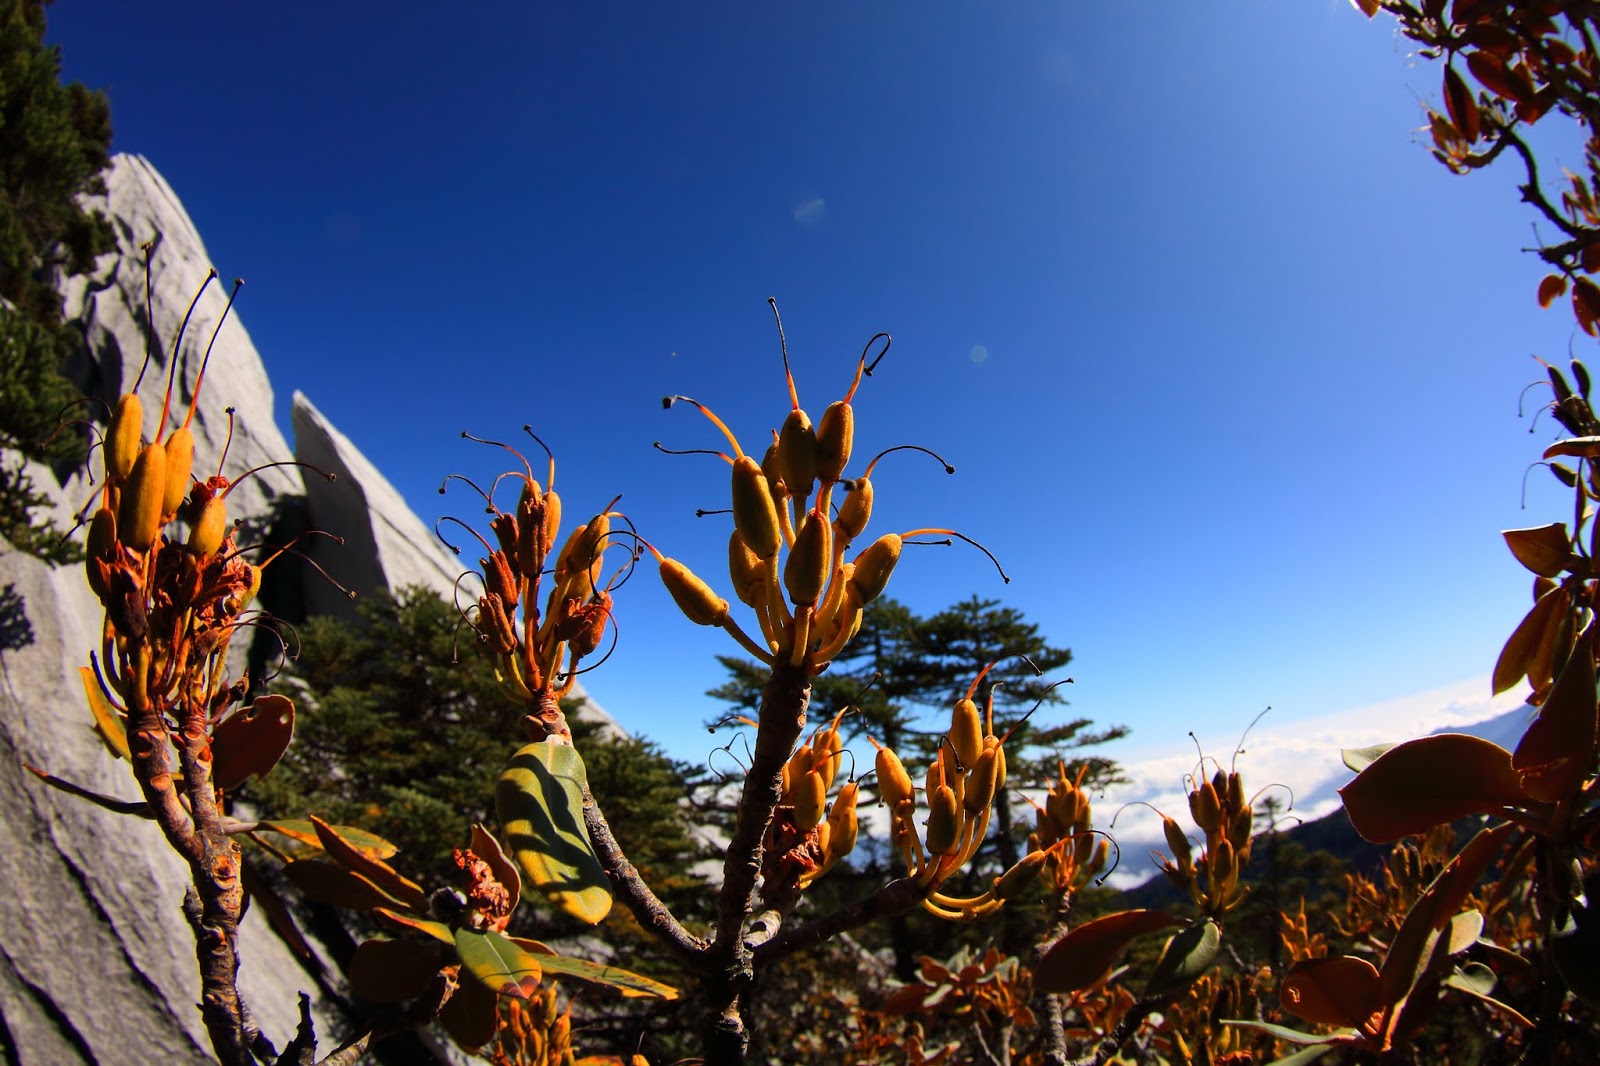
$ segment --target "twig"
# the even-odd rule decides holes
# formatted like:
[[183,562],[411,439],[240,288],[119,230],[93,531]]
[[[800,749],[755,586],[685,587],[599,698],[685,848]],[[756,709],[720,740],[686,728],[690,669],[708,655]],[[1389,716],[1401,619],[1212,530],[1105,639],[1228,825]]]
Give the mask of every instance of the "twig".
[[823,917],[783,932],[757,947],[754,952],[757,963],[764,966],[798,951],[809,949],[839,934],[862,926],[880,917],[887,917],[908,912],[919,904],[928,890],[913,878],[903,877],[887,883],[871,895]]
[[683,959],[697,966],[702,963],[708,946],[705,940],[688,932],[642,879],[637,870],[627,859],[592,794],[586,788],[583,797],[584,820],[595,852],[615,891],[642,926],[653,933]]
[[1135,1035],[1148,1016],[1166,1003],[1169,997],[1157,996],[1143,999],[1136,1003],[1106,1037],[1101,1042],[1090,1056],[1080,1060],[1073,1066],[1105,1066],[1118,1052],[1123,1045]]

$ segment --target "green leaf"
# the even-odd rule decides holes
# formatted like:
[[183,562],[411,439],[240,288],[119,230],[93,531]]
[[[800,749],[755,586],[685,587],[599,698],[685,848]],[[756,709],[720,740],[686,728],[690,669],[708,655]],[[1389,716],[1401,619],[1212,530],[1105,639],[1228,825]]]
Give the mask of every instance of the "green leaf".
[[536,955],[545,973],[568,977],[617,988],[627,998],[657,998],[670,1001],[678,998],[681,993],[675,988],[619,967],[610,966],[584,959],[559,955],[541,942],[514,937],[508,939],[532,955]]
[[1144,997],[1172,995],[1182,990],[1211,967],[1220,951],[1221,931],[1214,921],[1204,920],[1177,933],[1167,942],[1146,985]]
[[125,723],[122,716],[113,709],[101,688],[96,674],[88,667],[79,667],[80,672],[97,732],[112,755],[123,760],[131,760]]
[[[358,827],[339,825],[330,827],[339,837],[370,858],[382,860],[397,854],[398,848],[383,838]],[[310,820],[276,820],[258,822],[258,830],[267,830],[284,835],[300,843],[321,851],[323,846]]]
[[1533,1023],[1518,1010],[1490,995],[1497,981],[1496,973],[1489,967],[1481,963],[1469,962],[1448,976],[1444,982],[1446,986],[1471,996],[1526,1028],[1533,1028]]
[[611,884],[593,851],[583,819],[583,796],[587,786],[583,762],[576,749],[553,738],[520,748],[496,784],[496,808],[513,856],[525,879],[567,914],[594,925],[608,914],[612,903]]
[[1137,937],[1174,924],[1176,919],[1165,911],[1147,910],[1129,910],[1091,921],[1072,930],[1050,947],[1041,959],[1034,976],[1034,983],[1039,990],[1051,993],[1071,992],[1091,985],[1109,970],[1117,955]]
[[1345,766],[1355,773],[1359,773],[1379,757],[1396,745],[1390,743],[1352,749],[1341,749],[1341,757]]
[[1346,1038],[1360,1036],[1355,1030],[1338,1034],[1313,1034],[1277,1024],[1245,1019],[1224,1019],[1219,1024],[1258,1030],[1288,1043],[1307,1045],[1320,1045],[1324,1050],[1336,1046],[1338,1042],[1346,1042]]
[[537,988],[542,978],[543,968],[540,958],[499,933],[458,928],[454,934],[455,945],[465,971],[471,974],[482,987],[494,994],[528,999]]

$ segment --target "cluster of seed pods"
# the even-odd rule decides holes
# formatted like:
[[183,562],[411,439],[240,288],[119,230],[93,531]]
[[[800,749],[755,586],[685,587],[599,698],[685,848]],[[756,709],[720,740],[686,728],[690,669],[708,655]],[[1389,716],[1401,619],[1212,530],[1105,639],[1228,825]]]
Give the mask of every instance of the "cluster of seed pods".
[[1049,856],[1044,868],[1044,875],[1056,895],[1071,891],[1101,874],[1109,858],[1110,840],[1092,829],[1092,807],[1088,796],[1080,786],[1089,764],[1082,764],[1074,777],[1068,777],[1066,763],[1061,761],[1058,778],[1051,782],[1042,806],[1035,802],[1035,829],[1029,839],[1030,850],[1044,850]]
[[768,884],[774,886],[792,881],[803,890],[853,851],[858,836],[858,782],[851,778],[840,785],[830,806],[827,799],[842,765],[844,752],[839,726],[848,709],[844,710],[797,748],[782,768],[781,799],[764,843],[763,860]]
[[555,982],[545,982],[525,1000],[514,996],[499,996],[496,1001],[498,1021],[494,1042],[489,1049],[490,1062],[496,1066],[568,1066],[575,1061],[571,1037],[571,1003],[564,1009],[559,1008],[557,988]]
[[[225,503],[234,483],[218,473],[201,481],[193,476],[194,437],[190,428],[216,332],[207,347],[195,381],[190,408],[180,424],[169,426],[182,332],[174,343],[165,397],[153,440],[143,438],[145,411],[137,392],[150,356],[131,390],[117,401],[103,439],[104,476],[88,528],[85,565],[87,581],[105,608],[101,651],[96,663],[100,693],[89,693],[99,728],[117,753],[126,755],[129,734],[138,775],[159,805],[175,801],[165,765],[170,746],[211,769],[213,730],[245,695],[245,680],[231,684],[225,676],[228,645],[260,588],[262,566],[247,561],[236,549]],[[288,740],[287,721],[260,725],[277,736],[252,735],[229,760],[229,773],[218,772],[218,784],[232,788],[235,766],[261,772],[277,760]],[[209,273],[184,318],[184,328],[215,272]],[[187,824],[188,816],[169,806],[171,825]]]
[[[952,530],[928,528],[882,535],[848,562],[845,557],[869,523],[873,505],[872,461],[858,478],[844,477],[852,453],[855,425],[852,401],[859,384],[889,349],[889,335],[880,333],[866,344],[845,397],[830,404],[816,426],[801,407],[785,349],[783,359],[792,408],[760,459],[746,453],[731,430],[703,404],[684,396],[666,397],[664,407],[682,401],[694,406],[722,432],[733,453],[716,453],[731,466],[731,507],[734,523],[728,546],[730,580],[737,598],[754,613],[760,636],[754,639],[731,617],[729,602],[681,563],[650,548],[659,563],[661,579],[681,610],[696,624],[725,628],[749,653],[769,665],[782,661],[813,674],[821,672],[858,632],[865,607],[884,592],[907,538],[929,534],[966,538]],[[886,343],[870,364],[867,357],[880,337]]]
[[[484,499],[494,544],[464,522],[449,516],[442,520],[459,524],[477,539],[487,554],[478,560],[484,585],[474,611],[464,611],[482,652],[494,663],[498,682],[511,699],[530,708],[529,730],[534,740],[568,732],[558,703],[575,685],[579,662],[599,649],[612,618],[612,593],[636,556],[629,546],[627,563],[601,585],[604,554],[620,542],[610,523],[623,515],[609,507],[569,533],[559,552],[552,551],[560,533],[561,501],[554,487],[555,461],[550,453],[545,487],[537,481],[527,460],[511,446],[462,434],[467,438],[503,448],[522,461],[523,470],[502,473],[486,491],[459,474],[448,477],[469,484]],[[518,483],[518,499],[512,511],[501,510],[494,500],[502,481]],[[551,581],[542,614],[538,604],[547,577]],[[545,568],[553,553],[556,564],[548,573]],[[523,429],[544,448],[528,426]]]
[[1211,778],[1204,777],[1203,767],[1192,777],[1187,799],[1192,819],[1205,837],[1205,848],[1196,860],[1189,840],[1175,820],[1163,814],[1163,832],[1173,858],[1160,861],[1161,871],[1189,896],[1202,913],[1216,921],[1239,904],[1249,891],[1240,876],[1250,857],[1254,816],[1252,802],[1245,797],[1241,775],[1235,770],[1224,770],[1219,766]]
[[923,790],[927,810],[922,833],[918,834],[916,790],[901,760],[893,750],[872,740],[877,750],[875,768],[881,798],[890,810],[891,844],[908,870],[928,891],[922,906],[934,915],[951,920],[974,920],[996,911],[1035,879],[1049,858],[1049,850],[1035,847],[980,895],[957,898],[939,891],[941,885],[970,861],[987,835],[995,797],[1007,779],[1004,738],[994,734],[992,689],[981,714],[973,697],[992,663],[975,678],[965,697],[955,703],[950,727],[926,773]]

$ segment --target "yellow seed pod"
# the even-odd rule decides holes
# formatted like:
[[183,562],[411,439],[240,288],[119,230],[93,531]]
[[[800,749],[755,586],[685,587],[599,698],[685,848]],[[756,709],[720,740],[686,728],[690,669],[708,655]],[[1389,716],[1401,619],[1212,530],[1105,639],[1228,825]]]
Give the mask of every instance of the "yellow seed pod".
[[802,501],[810,495],[817,473],[817,438],[809,418],[804,411],[797,408],[790,412],[780,432],[777,448],[777,464],[790,495]]
[[831,567],[831,525],[819,510],[812,509],[798,532],[786,561],[783,578],[791,602],[797,606],[811,606],[816,604],[826,583]]
[[857,796],[859,787],[856,781],[848,781],[842,786],[831,807],[828,816],[830,831],[828,860],[832,862],[849,854],[855,846],[858,830]]
[[89,584],[97,596],[104,597],[106,593],[106,586],[100,579],[97,560],[113,561],[115,557],[116,539],[116,525],[114,512],[102,505],[91,519],[87,536],[85,565]]
[[1173,818],[1163,815],[1163,830],[1166,842],[1180,869],[1186,871],[1192,866],[1192,851],[1186,836]]
[[135,393],[130,392],[119,399],[107,429],[104,442],[106,473],[109,480],[119,485],[127,480],[138,456],[143,424],[142,402]]
[[736,594],[740,601],[751,608],[759,608],[766,600],[766,577],[765,565],[749,548],[736,528],[729,537],[729,570]]
[[853,445],[853,409],[850,403],[840,400],[833,403],[825,410],[816,432],[817,476],[825,482],[838,481],[848,463]]
[[1228,810],[1237,812],[1246,807],[1246,801],[1243,793],[1242,776],[1236,772],[1228,774],[1226,794],[1226,802]]
[[1229,827],[1228,836],[1237,851],[1242,851],[1248,848],[1254,821],[1253,812],[1250,808],[1246,807],[1237,811],[1233,817]]
[[810,771],[800,779],[795,798],[795,822],[798,829],[804,833],[816,827],[822,818],[826,801],[825,786],[821,776],[815,771]]
[[749,456],[741,456],[734,462],[732,470],[732,502],[736,529],[754,554],[762,560],[773,558],[778,552],[782,542],[778,513],[766,478],[757,462]]
[[995,795],[999,769],[1000,748],[998,744],[984,749],[973,764],[965,784],[963,807],[968,813],[976,815],[992,804]]
[[1209,867],[1211,883],[1214,887],[1229,884],[1235,871],[1235,854],[1233,846],[1227,839],[1220,839],[1209,855],[1210,863]]
[[562,514],[562,508],[559,496],[552,487],[544,495],[545,523],[545,537],[544,541],[547,546],[553,545],[557,542]]
[[981,716],[974,701],[963,697],[954,707],[949,737],[951,743],[963,766],[970,768],[974,766],[983,749],[983,738]]
[[824,863],[826,863],[831,845],[832,827],[829,821],[821,819],[815,827],[817,848],[822,854]]
[[943,784],[930,795],[925,844],[930,853],[938,855],[947,855],[954,852],[960,827],[960,821],[957,802],[953,789]]
[[963,799],[965,782],[968,775],[958,763],[958,757],[950,744],[942,744],[939,750],[939,759],[942,782],[952,788],[959,804]]
[[683,564],[669,558],[663,558],[659,565],[661,579],[679,608],[694,623],[707,626],[720,626],[730,611],[728,602],[713,592],[710,587]]
[[851,578],[851,586],[857,593],[860,601],[864,606],[876,599],[884,590],[901,553],[903,541],[899,535],[890,533],[881,537],[857,556],[854,562],[855,568]]
[[1212,782],[1206,781],[1194,792],[1190,794],[1189,799],[1192,817],[1198,827],[1208,835],[1214,833],[1221,823],[1221,804]]
[[1032,851],[1003,874],[995,879],[992,894],[998,900],[1010,900],[1034,881],[1045,864],[1047,856],[1044,851]]
[[901,802],[912,799],[914,794],[912,782],[903,764],[896,753],[891,749],[877,744],[878,749],[875,761],[875,768],[881,797],[893,812]]
[[164,443],[166,458],[166,489],[163,501],[163,516],[174,515],[190,489],[193,458],[195,443],[191,432],[186,425],[177,428],[169,435]]
[[863,477],[854,480],[846,494],[834,521],[836,535],[846,546],[862,533],[870,520],[874,491],[869,479]]
[[140,451],[122,492],[117,521],[117,528],[122,542],[138,551],[148,550],[160,534],[166,475],[165,450],[160,443],[152,443]]
[[610,519],[605,513],[594,516],[580,531],[575,543],[570,544],[574,554],[568,569],[575,570],[592,571],[604,548],[610,531]]
[[225,499],[219,494],[212,497],[201,507],[199,515],[194,519],[186,545],[187,552],[198,557],[213,555],[222,544],[227,532],[227,520]]

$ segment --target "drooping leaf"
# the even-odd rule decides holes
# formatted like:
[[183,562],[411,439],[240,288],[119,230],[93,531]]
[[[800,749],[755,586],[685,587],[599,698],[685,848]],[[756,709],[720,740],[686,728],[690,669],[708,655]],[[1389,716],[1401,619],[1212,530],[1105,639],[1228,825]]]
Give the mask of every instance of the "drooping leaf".
[[1600,742],[1595,665],[1587,640],[1580,639],[1544,701],[1538,715],[1527,728],[1512,758],[1512,766],[1519,775],[1522,788],[1535,798],[1545,802],[1557,802],[1571,798],[1585,782],[1595,762],[1597,746]]
[[[371,832],[352,826],[339,825],[330,827],[340,838],[370,858],[382,860],[395,855],[398,850],[395,845]],[[258,822],[258,829],[279,833],[318,851],[323,851],[322,844],[310,820],[276,820]]]
[[469,1050],[479,1048],[494,1038],[498,1025],[497,996],[477,982],[465,979],[439,1012],[439,1021],[447,1033],[458,1045]]
[[328,905],[363,910],[381,907],[404,910],[408,905],[393,898],[368,879],[340,865],[318,859],[305,859],[292,862],[283,868],[285,875],[304,894]]
[[1548,308],[1554,300],[1566,292],[1567,284],[1565,277],[1559,274],[1550,274],[1543,278],[1538,288],[1537,296],[1540,308]]
[[294,707],[292,701],[281,695],[271,694],[258,697],[252,704],[241,708],[214,728],[211,739],[213,782],[220,788],[231,790],[238,788],[251,778],[265,776],[279,761],[292,740],[294,724]]
[[312,814],[310,821],[320,842],[330,858],[375,885],[405,908],[423,914],[428,910],[427,897],[419,885],[401,875],[385,862],[370,857],[354,844],[344,839],[332,826]]
[[90,802],[114,813],[128,814],[148,819],[154,818],[145,800],[127,801],[97,793],[55,776],[29,764],[24,764],[25,769],[51,787],[70,795]]
[[1543,577],[1554,578],[1566,570],[1573,552],[1565,523],[1556,522],[1540,527],[1504,530],[1502,535],[1513,554],[1528,570]]
[[[1222,1019],[1219,1024],[1256,1030],[1271,1035],[1277,1039],[1293,1044],[1308,1045],[1319,1045],[1319,1055],[1338,1045],[1335,1040],[1344,1042],[1344,1038],[1360,1036],[1354,1031],[1338,1034],[1317,1034],[1305,1032],[1280,1024],[1257,1021],[1252,1019]],[[1290,1060],[1276,1060],[1280,1063]]]
[[1176,919],[1166,912],[1153,910],[1130,910],[1107,916],[1084,924],[1070,931],[1050,948],[1041,959],[1034,976],[1035,987],[1047,993],[1065,993],[1088,987],[1108,971],[1119,953],[1137,937],[1174,924]]
[[657,998],[670,1001],[679,998],[679,991],[675,988],[631,971],[579,958],[559,955],[539,941],[513,937],[508,939],[532,955],[537,956],[545,973],[573,978],[618,989],[625,998]]
[[1548,628],[1560,622],[1560,613],[1568,602],[1568,596],[1560,586],[1554,586],[1538,599],[1516,628],[1504,646],[1494,668],[1492,679],[1492,692],[1496,695],[1509,689],[1528,674]]
[[1468,962],[1445,978],[1444,985],[1474,998],[1526,1028],[1532,1028],[1532,1022],[1519,1011],[1504,1002],[1493,997],[1492,993],[1497,980],[1495,972],[1483,963]]
[[496,810],[514,858],[526,880],[567,914],[595,925],[609,912],[612,901],[610,882],[593,851],[583,818],[582,801],[587,785],[582,759],[572,746],[552,738],[520,748],[496,784]]
[[1547,446],[1542,457],[1548,459],[1563,456],[1590,458],[1600,457],[1600,436],[1585,436],[1564,439]]
[[123,760],[130,760],[130,753],[125,722],[106,699],[95,673],[88,667],[79,667],[80,673],[97,732],[112,755]]
[[542,978],[543,968],[540,957],[524,949],[501,934],[488,930],[463,929],[454,930],[454,942],[465,973],[470,975],[487,990],[497,995],[528,999],[536,990]]
[[394,911],[384,907],[374,908],[374,914],[387,924],[397,929],[418,932],[444,944],[453,946],[455,942],[453,930],[446,923],[418,918],[408,914]]
[[1377,968],[1364,958],[1346,956],[1307,960],[1295,964],[1284,979],[1280,992],[1280,1003],[1285,1010],[1304,1020],[1320,1024],[1359,1028],[1383,1006]]
[[1476,102],[1464,81],[1451,65],[1446,65],[1444,75],[1444,98],[1451,120],[1469,142],[1477,141],[1480,130],[1480,115]]
[[520,899],[521,881],[516,865],[509,860],[494,837],[480,824],[475,824],[472,829],[472,839],[471,850],[488,865],[495,878],[509,893],[509,911],[514,911]]
[[1511,753],[1488,741],[1465,734],[1446,733],[1420,738],[1397,745],[1370,764],[1339,792],[1352,825],[1363,838],[1373,843],[1386,843],[1471,814],[1493,813],[1505,806],[1523,805],[1530,800],[1511,764]]
[[1182,991],[1212,966],[1220,950],[1221,942],[1221,930],[1214,921],[1203,920],[1177,933],[1167,942],[1146,984],[1143,996],[1170,996]]
[[448,959],[441,955],[440,946],[431,941],[370,939],[359,945],[352,957],[347,976],[353,993],[359,998],[377,1003],[403,1003],[411,1001],[426,992]]

